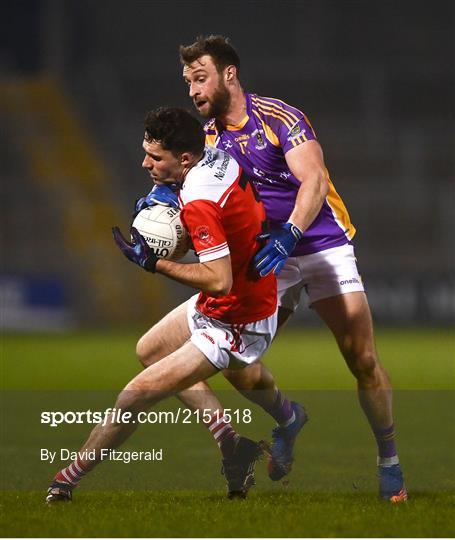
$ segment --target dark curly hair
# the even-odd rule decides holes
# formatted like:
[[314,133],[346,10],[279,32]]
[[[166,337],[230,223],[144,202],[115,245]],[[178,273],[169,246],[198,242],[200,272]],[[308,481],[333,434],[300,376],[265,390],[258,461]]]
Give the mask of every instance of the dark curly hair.
[[205,142],[205,134],[201,125],[197,119],[184,109],[172,107],[161,107],[147,113],[145,120],[145,139],[149,142],[153,140],[159,142],[164,149],[172,152],[175,156],[180,155],[184,152],[190,152],[196,155],[203,153]]
[[238,55],[228,38],[221,35],[210,35],[208,36],[198,36],[196,40],[193,44],[187,46],[181,45],[179,48],[180,60],[183,65],[190,64],[205,55],[209,55],[213,60],[219,74],[226,67],[233,64],[237,69],[237,75],[240,70],[240,60]]

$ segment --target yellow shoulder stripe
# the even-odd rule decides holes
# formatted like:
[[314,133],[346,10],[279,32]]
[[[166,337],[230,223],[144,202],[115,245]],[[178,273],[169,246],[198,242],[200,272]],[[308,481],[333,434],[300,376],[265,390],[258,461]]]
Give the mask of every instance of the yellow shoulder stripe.
[[265,101],[264,99],[258,98],[253,98],[253,100],[256,99],[256,104],[261,105],[267,108],[273,109],[274,111],[278,113],[278,112],[288,117],[292,124],[293,123],[298,121],[299,119],[300,118],[293,113],[283,108],[280,108],[279,106],[272,102]]
[[292,122],[284,115],[283,115],[277,111],[264,109],[264,107],[258,104],[257,106],[258,110],[266,115],[271,116],[281,121],[289,130],[292,126]]

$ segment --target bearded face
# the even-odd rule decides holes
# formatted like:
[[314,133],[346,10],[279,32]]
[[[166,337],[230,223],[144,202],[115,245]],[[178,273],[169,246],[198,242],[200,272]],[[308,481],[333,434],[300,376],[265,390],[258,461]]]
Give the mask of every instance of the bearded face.
[[195,99],[193,101],[199,113],[202,117],[207,118],[218,117],[223,115],[228,111],[231,100],[231,96],[222,79],[221,74],[219,77],[219,83],[210,96],[206,95],[205,100],[201,98]]
[[183,71],[183,77],[189,88],[189,94],[196,108],[201,116],[205,118],[218,117],[223,116],[229,109],[231,102],[231,97],[228,89],[223,79],[223,74],[218,71],[215,64],[210,56],[204,54],[204,56],[190,64],[185,65]]

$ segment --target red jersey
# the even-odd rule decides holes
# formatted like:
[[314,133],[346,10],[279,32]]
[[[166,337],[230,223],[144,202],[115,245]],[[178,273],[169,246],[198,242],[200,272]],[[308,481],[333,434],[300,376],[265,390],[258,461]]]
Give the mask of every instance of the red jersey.
[[277,288],[276,279],[273,273],[261,279],[254,271],[252,261],[259,248],[256,236],[261,233],[265,217],[265,210],[255,189],[234,158],[220,149],[206,147],[203,158],[188,173],[180,191],[181,219],[191,236],[194,248],[201,262],[207,262],[230,254],[233,279],[231,291],[227,295],[215,297],[203,292],[200,293],[196,306],[199,311],[212,318],[231,324],[245,324],[267,318],[275,312],[277,304]]

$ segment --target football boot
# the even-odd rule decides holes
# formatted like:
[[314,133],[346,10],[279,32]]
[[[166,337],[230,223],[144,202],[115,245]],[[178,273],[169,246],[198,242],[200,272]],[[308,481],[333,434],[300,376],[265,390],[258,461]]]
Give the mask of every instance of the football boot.
[[45,501],[48,505],[56,502],[72,502],[72,489],[75,487],[67,483],[59,482],[54,480],[48,489],[47,494]]
[[223,459],[221,472],[226,477],[228,492],[228,498],[245,498],[251,486],[255,484],[254,474],[256,462],[263,453],[263,449],[261,443],[257,443],[247,438],[239,436],[232,454],[229,458]]
[[381,500],[388,500],[393,503],[405,502],[407,499],[407,492],[404,483],[403,475],[399,464],[396,464],[388,467],[378,466],[379,476],[379,492]]

